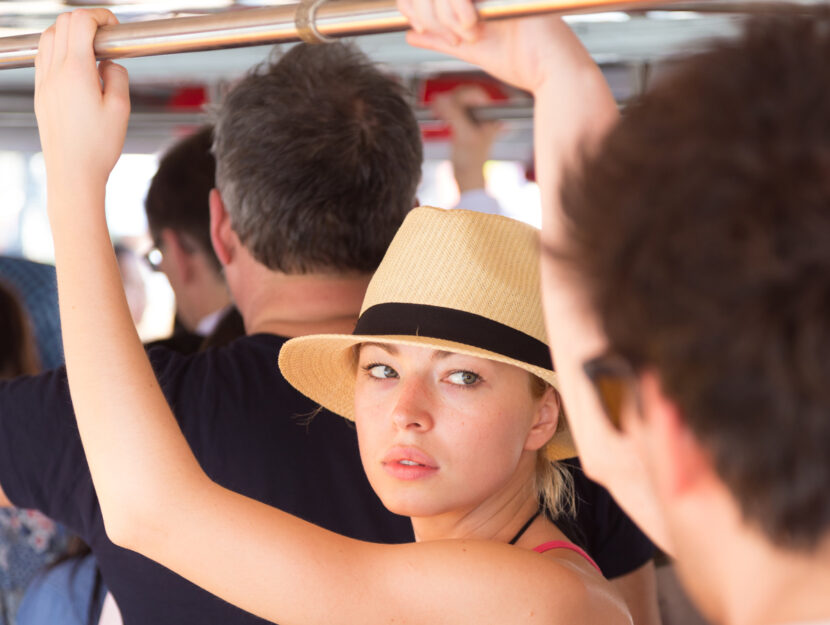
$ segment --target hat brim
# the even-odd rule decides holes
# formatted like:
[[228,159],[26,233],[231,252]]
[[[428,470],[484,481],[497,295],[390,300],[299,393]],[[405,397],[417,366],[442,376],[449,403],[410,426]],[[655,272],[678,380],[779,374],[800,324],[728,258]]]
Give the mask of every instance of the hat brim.
[[[303,336],[291,339],[284,344],[279,354],[279,367],[283,376],[299,391],[330,411],[354,421],[354,392],[356,373],[356,363],[354,359],[354,346],[367,342],[425,347],[487,359],[512,365],[521,368],[542,379],[558,390],[558,378],[555,372],[480,348],[443,339],[420,336],[331,334]],[[544,448],[550,460],[559,460],[576,456],[576,451],[563,413],[557,432]]]

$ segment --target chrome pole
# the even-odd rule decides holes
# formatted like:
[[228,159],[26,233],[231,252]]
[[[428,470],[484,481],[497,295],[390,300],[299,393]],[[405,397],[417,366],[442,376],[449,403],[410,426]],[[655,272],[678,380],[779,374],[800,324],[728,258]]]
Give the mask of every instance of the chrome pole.
[[[219,49],[296,41],[303,37],[302,27],[298,25],[298,15],[308,13],[309,0],[300,3],[270,7],[246,9],[222,13],[127,23],[101,28],[95,38],[96,56],[100,59],[113,59]],[[330,0],[317,6],[313,26],[322,37],[343,37],[399,31],[407,29],[407,21],[396,9],[394,0]],[[476,4],[482,19],[497,19],[545,13],[577,13],[602,10],[633,9],[654,5],[654,0],[481,0]],[[0,69],[33,67],[40,33],[0,38]]]

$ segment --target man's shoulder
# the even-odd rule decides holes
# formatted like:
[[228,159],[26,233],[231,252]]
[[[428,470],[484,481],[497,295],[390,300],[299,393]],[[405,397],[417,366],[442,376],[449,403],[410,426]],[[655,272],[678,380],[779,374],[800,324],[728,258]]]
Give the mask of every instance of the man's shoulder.
[[309,411],[308,400],[291,386],[281,375],[277,363],[280,348],[287,339],[276,335],[258,334],[239,338],[224,346],[211,348],[195,354],[183,355],[162,347],[150,349],[149,356],[160,385],[180,420],[192,413],[201,415],[200,419],[209,414],[257,415],[266,412],[272,413],[275,405],[291,410]]
[[257,334],[239,338],[225,345],[214,347],[193,353],[184,353],[163,342],[150,345],[148,351],[148,355],[158,374],[163,367],[173,366],[180,368],[208,369],[231,365],[238,367],[247,363],[258,364],[262,362],[275,363],[281,346],[288,339],[276,335],[266,334]]

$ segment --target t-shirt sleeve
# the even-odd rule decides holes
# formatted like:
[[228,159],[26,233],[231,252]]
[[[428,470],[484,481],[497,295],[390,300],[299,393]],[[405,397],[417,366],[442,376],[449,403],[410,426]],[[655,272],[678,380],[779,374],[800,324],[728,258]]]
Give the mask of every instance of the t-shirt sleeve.
[[0,382],[0,484],[10,501],[17,507],[36,509],[53,519],[62,523],[82,536],[90,515],[97,504],[74,416],[65,370],[61,368],[41,375]]
[[645,564],[654,557],[655,547],[647,537],[616,503],[608,491],[585,476],[578,460],[565,461],[573,476],[576,501],[576,514],[574,518],[563,518],[556,521],[561,530],[572,540],[582,546],[597,563],[606,578],[611,579],[631,573]]

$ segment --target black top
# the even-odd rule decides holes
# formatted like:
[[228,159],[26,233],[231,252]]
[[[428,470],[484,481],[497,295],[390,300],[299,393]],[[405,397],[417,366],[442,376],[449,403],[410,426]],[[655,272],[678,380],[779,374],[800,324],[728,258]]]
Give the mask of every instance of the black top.
[[[405,542],[413,539],[409,520],[387,512],[371,489],[361,467],[353,425],[325,410],[307,420],[317,406],[293,389],[278,373],[277,355],[286,338],[258,334],[194,356],[183,356],[162,348],[149,351],[158,379],[189,443],[207,474],[220,485],[275,506],[328,529],[359,539],[381,542]],[[106,536],[99,506],[75,423],[64,369],[0,384],[0,484],[11,501],[18,507],[38,509],[77,532],[93,548],[106,583],[119,605],[126,625],[249,624],[264,622],[216,598],[142,556],[114,546]],[[651,558],[652,548],[621,514],[607,495],[598,503],[591,498],[604,496],[598,491],[579,496],[593,500],[584,524],[588,540],[581,543],[612,574],[633,571]],[[599,544],[600,552],[591,552],[590,544]],[[607,515],[609,523],[595,516]]]
[[573,474],[576,503],[576,516],[573,518],[565,516],[555,519],[556,526],[572,541],[583,548],[599,566],[606,578],[611,579],[627,574],[642,566],[654,557],[655,547],[649,540],[617,504],[606,489],[586,477],[578,460],[576,458],[563,461]]

